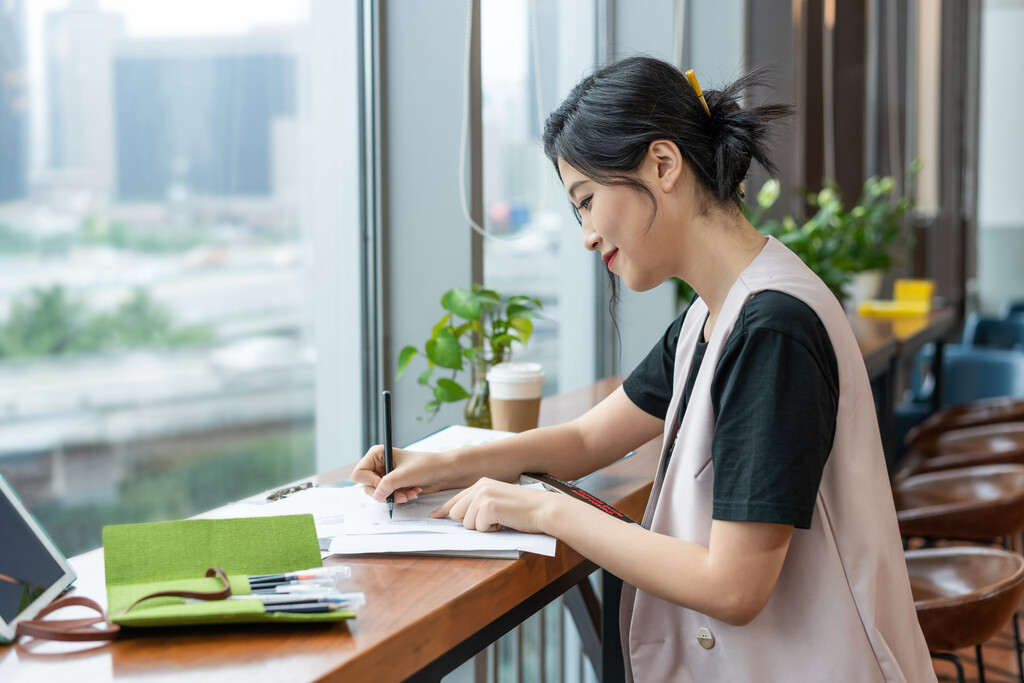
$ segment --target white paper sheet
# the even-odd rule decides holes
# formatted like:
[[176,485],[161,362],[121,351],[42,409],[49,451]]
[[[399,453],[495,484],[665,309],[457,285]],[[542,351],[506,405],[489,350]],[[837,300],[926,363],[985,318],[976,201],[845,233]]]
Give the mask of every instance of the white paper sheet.
[[[367,501],[355,501],[343,527],[344,531],[332,539],[330,552],[342,554],[355,554],[389,552],[434,552],[443,553],[454,551],[470,555],[477,551],[490,554],[496,551],[529,552],[554,556],[557,540],[547,535],[525,533],[510,529],[493,532],[482,532],[465,529],[462,524],[448,518],[436,519],[428,517],[429,513],[457,494],[459,490],[448,490],[422,496],[411,502],[394,506],[394,516],[389,520],[386,505],[372,501],[357,487],[352,488]],[[542,489],[542,485],[536,484],[529,487]]]
[[[385,553],[425,553],[491,557],[517,557],[519,552],[531,552],[551,556],[555,553],[556,539],[546,535],[528,534],[509,529],[493,532],[468,531],[458,522],[448,519],[433,519],[427,516],[459,491],[453,490],[424,495],[409,503],[394,505],[394,517],[389,519],[386,504],[375,501],[364,493],[361,486],[342,486],[319,486],[299,491],[279,500],[267,502],[265,495],[259,495],[198,515],[202,519],[216,519],[313,514],[319,539],[331,538],[330,553],[346,554]],[[510,433],[453,425],[409,446],[410,450],[439,451],[506,438]]]

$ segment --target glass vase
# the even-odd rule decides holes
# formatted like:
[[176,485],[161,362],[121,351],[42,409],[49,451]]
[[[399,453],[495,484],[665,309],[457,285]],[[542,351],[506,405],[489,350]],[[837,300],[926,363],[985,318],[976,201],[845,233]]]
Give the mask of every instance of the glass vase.
[[488,429],[492,428],[488,385],[486,378],[487,371],[490,365],[487,361],[475,360],[472,364],[472,380],[469,397],[466,402],[464,413],[467,426]]

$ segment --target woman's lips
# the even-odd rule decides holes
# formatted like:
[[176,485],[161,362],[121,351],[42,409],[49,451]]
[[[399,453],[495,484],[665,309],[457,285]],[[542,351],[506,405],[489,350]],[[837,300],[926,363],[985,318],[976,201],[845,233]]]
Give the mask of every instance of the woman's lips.
[[618,252],[618,249],[613,250],[613,251],[602,257],[607,266],[610,268],[612,263],[614,260]]

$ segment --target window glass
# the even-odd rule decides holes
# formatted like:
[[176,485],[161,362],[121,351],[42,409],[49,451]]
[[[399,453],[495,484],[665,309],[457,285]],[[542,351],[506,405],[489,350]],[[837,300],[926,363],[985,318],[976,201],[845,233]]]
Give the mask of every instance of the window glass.
[[[559,337],[563,330],[584,329],[592,322],[592,312],[565,305],[567,287],[576,290],[590,286],[592,275],[588,272],[574,278],[574,271],[592,264],[566,252],[566,234],[572,234],[568,246],[582,253],[579,231],[552,165],[544,155],[540,139],[543,121],[573,86],[594,64],[595,4],[587,1],[513,0],[481,4],[481,42],[485,228],[497,236],[484,240],[484,269],[486,285],[504,294],[526,294],[543,302],[543,319],[537,320],[527,348],[513,347],[513,359],[542,362],[546,375],[544,393],[558,392],[561,376],[567,372],[578,376],[576,365],[592,356],[582,349],[562,346]],[[584,333],[582,345],[593,346],[589,335]]]
[[[1021,255],[1024,251],[1024,224],[1020,204],[1020,150],[1024,148],[1024,134],[1017,115],[1024,103],[1024,43],[1020,39],[1024,26],[1024,0],[987,0],[982,3],[979,66],[977,217],[977,299],[975,303],[983,313],[1002,314],[1010,305],[1024,300],[1024,271],[1021,267]],[[927,159],[918,185],[931,181],[937,197],[940,178],[943,168]]]
[[101,525],[185,517],[314,472],[315,373],[310,214],[300,180],[311,161],[303,156],[308,130],[310,9],[309,1],[183,0],[9,0],[0,3],[0,257],[5,275],[0,281],[0,469],[66,555],[99,546]]

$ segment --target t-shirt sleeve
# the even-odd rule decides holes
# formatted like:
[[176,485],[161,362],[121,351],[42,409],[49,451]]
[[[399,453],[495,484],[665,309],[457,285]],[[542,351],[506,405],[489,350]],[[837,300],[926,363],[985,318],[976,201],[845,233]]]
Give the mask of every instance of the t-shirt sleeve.
[[748,302],[740,316],[746,318],[742,333],[732,335],[724,348],[712,381],[712,399],[716,422],[712,443],[714,474],[712,518],[719,520],[773,522],[809,528],[821,478],[835,435],[838,400],[838,369],[833,348],[823,325],[806,303],[777,292],[764,292]]
[[623,389],[632,402],[646,412],[660,419],[665,419],[671,400],[673,388],[675,353],[683,321],[687,313],[683,312],[667,329],[665,333],[641,362],[630,374],[623,383]]

